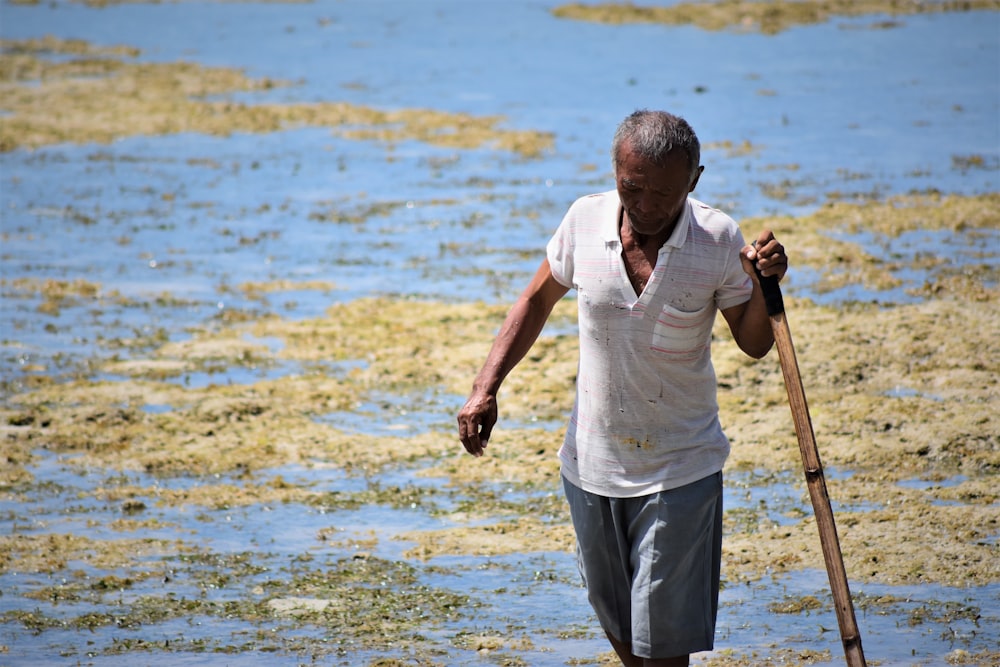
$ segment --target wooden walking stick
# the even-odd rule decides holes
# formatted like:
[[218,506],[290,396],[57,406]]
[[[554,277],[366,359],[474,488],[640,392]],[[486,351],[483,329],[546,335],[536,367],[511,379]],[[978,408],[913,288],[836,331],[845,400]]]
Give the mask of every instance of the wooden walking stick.
[[762,276],[758,269],[757,274],[760,282],[778,353],[805,472],[805,476],[816,519],[848,667],[866,667],[860,635],[857,625],[841,550],[808,408],[789,328],[785,317],[783,300],[777,276]]

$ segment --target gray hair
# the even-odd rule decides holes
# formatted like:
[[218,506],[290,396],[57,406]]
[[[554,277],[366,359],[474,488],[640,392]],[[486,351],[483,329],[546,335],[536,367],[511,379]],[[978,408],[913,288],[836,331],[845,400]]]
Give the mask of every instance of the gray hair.
[[642,109],[634,112],[623,120],[617,128],[612,145],[612,164],[617,171],[620,150],[624,144],[628,143],[632,151],[658,165],[662,165],[671,151],[675,149],[683,150],[687,155],[692,180],[697,176],[700,163],[700,143],[692,127],[682,118],[664,111],[653,111]]

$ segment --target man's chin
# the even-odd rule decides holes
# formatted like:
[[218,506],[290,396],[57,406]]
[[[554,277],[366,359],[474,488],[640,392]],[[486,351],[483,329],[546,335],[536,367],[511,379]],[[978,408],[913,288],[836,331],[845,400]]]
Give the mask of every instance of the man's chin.
[[641,219],[637,219],[630,216],[629,221],[630,227],[636,232],[645,236],[653,236],[665,229],[666,225],[659,223],[653,223],[645,221]]

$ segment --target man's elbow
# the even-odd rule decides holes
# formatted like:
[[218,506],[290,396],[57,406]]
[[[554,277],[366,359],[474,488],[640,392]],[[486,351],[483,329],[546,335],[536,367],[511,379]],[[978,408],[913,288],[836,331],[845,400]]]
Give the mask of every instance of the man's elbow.
[[765,357],[773,346],[773,341],[766,342],[757,342],[750,344],[741,344],[740,347],[743,352],[752,358],[757,359],[761,359]]

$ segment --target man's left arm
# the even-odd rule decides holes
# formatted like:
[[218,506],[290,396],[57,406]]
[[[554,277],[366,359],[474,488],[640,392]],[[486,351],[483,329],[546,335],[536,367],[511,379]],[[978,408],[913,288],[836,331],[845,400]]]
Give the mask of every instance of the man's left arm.
[[750,299],[742,304],[728,308],[722,311],[737,344],[745,353],[754,358],[761,358],[767,354],[773,344],[773,336],[762,292],[754,266],[765,276],[777,276],[780,281],[787,270],[787,259],[784,248],[775,238],[771,230],[763,230],[752,243],[743,247],[740,252],[740,258],[744,270],[751,278],[753,289]]

